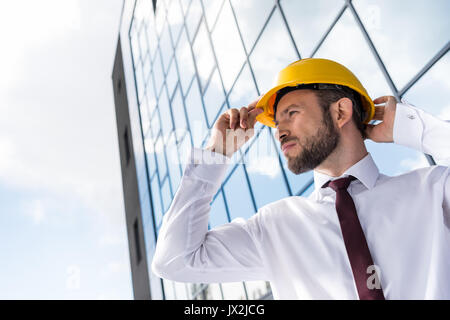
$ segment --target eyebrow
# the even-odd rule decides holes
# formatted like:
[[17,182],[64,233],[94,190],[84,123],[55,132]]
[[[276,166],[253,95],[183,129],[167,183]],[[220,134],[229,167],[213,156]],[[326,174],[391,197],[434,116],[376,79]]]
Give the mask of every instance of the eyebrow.
[[[300,108],[304,108],[303,107],[302,105],[292,104],[290,105],[286,108],[286,109],[281,112],[280,116],[286,114],[289,110],[290,109],[294,107]],[[276,113],[274,116],[274,121],[276,126],[278,126],[278,121],[276,119]]]

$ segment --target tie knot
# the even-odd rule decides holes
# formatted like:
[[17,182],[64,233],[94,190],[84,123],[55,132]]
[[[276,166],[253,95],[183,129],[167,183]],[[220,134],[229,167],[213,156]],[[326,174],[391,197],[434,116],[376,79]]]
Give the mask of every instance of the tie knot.
[[346,177],[334,180],[330,180],[323,185],[322,188],[328,187],[328,186],[332,188],[335,191],[345,189],[345,191],[348,187],[351,181],[357,179],[353,176],[350,176]]

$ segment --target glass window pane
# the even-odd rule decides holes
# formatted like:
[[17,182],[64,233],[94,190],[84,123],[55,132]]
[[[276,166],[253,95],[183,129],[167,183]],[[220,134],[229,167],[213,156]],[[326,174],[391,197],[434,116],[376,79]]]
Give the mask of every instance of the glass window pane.
[[151,184],[152,202],[154,213],[156,226],[159,227],[162,221],[163,211],[161,203],[160,188],[157,177],[151,181]]
[[[245,54],[232,13],[230,4],[226,1],[217,21],[217,25],[211,35],[215,51],[225,88],[228,91],[233,83],[245,60]],[[216,1],[207,1],[211,3]]]
[[164,89],[159,99],[158,106],[158,108],[160,113],[161,121],[164,137],[167,138],[171,132],[173,127],[172,122],[172,118],[168,99],[165,91]]
[[155,14],[156,12],[155,20],[156,32],[157,36],[160,36],[163,28],[166,15],[166,10],[163,1],[156,1],[156,9]]
[[245,300],[246,298],[244,287],[242,282],[227,282],[222,284],[221,283],[224,300]]
[[343,6],[345,1],[327,0],[306,1],[288,0],[282,0],[280,3],[299,51],[303,58],[310,57],[312,52],[335,18]]
[[162,185],[161,190],[162,199],[163,205],[163,210],[164,214],[166,213],[169,208],[172,198],[169,183],[169,179],[165,179],[165,180]]
[[[146,31],[147,41],[151,59],[152,57],[152,60],[155,55],[158,42],[156,35],[156,31],[155,29],[154,22],[152,21],[147,24]],[[153,16],[153,13],[150,15]]]
[[217,196],[213,202],[211,206],[210,217],[209,221],[211,229],[229,222],[228,219],[224,202],[222,193],[219,189],[219,192]]
[[245,284],[249,300],[256,300],[260,299],[269,292],[271,292],[270,283],[266,281],[246,281]]
[[178,158],[178,155],[176,141],[174,133],[172,133],[170,138],[166,144],[166,151],[168,163],[169,173],[172,185],[172,189],[176,191],[178,187],[180,182],[181,177],[180,166],[180,162]]
[[278,10],[276,10],[272,16],[268,24],[250,57],[250,62],[253,69],[260,93],[268,91],[273,86],[277,73],[289,64],[298,59],[289,36],[285,25]]
[[240,217],[246,219],[252,216],[255,212],[252,202],[250,193],[242,164],[238,164],[237,167],[229,179],[226,183],[224,187],[224,192],[228,207],[231,220]]
[[197,147],[201,146],[202,140],[205,134],[207,126],[205,115],[203,109],[199,91],[196,81],[194,81],[187,96],[185,101],[186,105],[186,111],[192,135],[194,142],[194,146]]
[[169,64],[173,54],[173,51],[169,33],[168,23],[165,23],[165,26],[161,35],[160,42],[162,60],[163,60],[164,71],[167,71]]
[[177,87],[173,99],[171,103],[174,120],[176,133],[177,133],[177,139],[180,140],[184,135],[187,129],[187,125],[184,108],[180,91],[179,87]]
[[163,279],[164,288],[165,296],[166,300],[176,300],[175,293],[174,283],[171,281]]
[[399,0],[395,1],[383,0],[358,0],[353,3],[371,38],[398,89],[402,88],[449,40],[450,21],[449,17],[450,7],[450,2],[446,0],[418,1]]
[[175,61],[173,58],[170,64],[166,79],[166,83],[168,90],[169,98],[172,97],[173,91],[174,90],[178,80],[177,72],[176,68]]
[[140,111],[141,119],[142,131],[144,135],[146,135],[148,128],[149,130],[150,124],[150,118],[147,106],[147,100],[145,99],[144,98],[142,102],[140,105]]
[[189,85],[195,73],[195,70],[192,57],[191,50],[189,43],[187,39],[185,31],[183,30],[180,38],[179,43],[176,49],[176,57],[180,75],[180,80],[183,91],[183,95],[186,95]]
[[153,137],[157,137],[160,131],[160,125],[159,110],[157,109],[156,108],[151,118],[151,130]]
[[183,13],[182,13],[179,1],[171,1],[168,11],[168,20],[170,25],[170,29],[173,41],[176,43],[180,34],[183,24]]
[[180,0],[180,3],[183,11],[183,15],[185,15],[187,13],[191,0]]
[[389,88],[382,73],[377,64],[374,57],[353,17],[347,8],[340,19],[327,37],[315,56],[317,58],[326,58],[334,60],[342,64],[351,70],[356,75],[368,92],[371,99],[384,95],[391,95],[392,93]]
[[164,80],[164,75],[162,67],[161,59],[159,51],[158,52],[152,66],[152,67],[154,79],[153,78],[154,82],[156,91],[156,95],[159,96]]
[[147,160],[147,164],[149,171],[149,176],[153,178],[153,175],[156,171],[157,169],[155,159],[155,154],[154,141],[152,137],[151,138],[149,134],[148,133],[144,141],[144,143]]
[[213,27],[218,15],[224,1],[222,0],[213,0],[215,1],[207,0],[202,0],[205,11],[206,20],[208,25],[209,30],[211,31]]
[[[186,284],[184,283],[178,282],[174,282],[176,298],[178,300],[186,300],[188,299],[187,294]],[[175,2],[174,0],[173,2]]]
[[279,200],[290,195],[289,194],[282,173],[276,149],[268,127],[266,127],[261,132],[257,139],[252,145],[247,153],[244,157],[251,185],[257,206],[259,208],[271,202]]
[[155,150],[158,166],[158,171],[160,179],[161,180],[163,179],[167,172],[164,150],[164,145],[163,140],[161,135],[160,135],[157,140],[155,144]]
[[275,2],[271,0],[248,0],[244,1],[240,0],[231,0],[231,3],[234,9],[247,51],[249,53],[256,40],[256,39],[275,4]]
[[210,128],[213,124],[213,122],[219,112],[220,108],[223,104],[225,97],[217,70],[215,70],[213,75],[206,89],[204,96],[204,100],[209,126]]
[[206,296],[206,300],[223,300],[222,295],[220,287],[221,286],[217,283],[210,283],[206,289],[205,292]]
[[214,65],[214,57],[210,45],[206,28],[204,23],[202,22],[199,30],[194,42],[193,47],[194,54],[197,66],[197,69],[202,87],[202,91],[213,69]]
[[248,104],[256,99],[258,95],[248,65],[246,64],[228,97],[228,100],[231,108],[238,108],[241,106],[247,106]]
[[145,56],[147,53],[147,49],[148,51],[146,36],[145,29],[144,27],[140,27],[139,33],[138,38],[139,36],[139,43],[141,56]]
[[200,2],[200,0],[192,0],[188,10],[186,19],[185,21],[189,36],[190,40],[194,39],[195,32],[197,29],[200,19],[202,16],[202,10]]
[[[151,274],[150,278],[151,292],[151,299],[154,300],[162,300],[163,298],[162,287],[161,283],[160,278],[159,278],[155,276],[150,272],[149,273]],[[151,266],[151,261],[149,261],[148,265]]]

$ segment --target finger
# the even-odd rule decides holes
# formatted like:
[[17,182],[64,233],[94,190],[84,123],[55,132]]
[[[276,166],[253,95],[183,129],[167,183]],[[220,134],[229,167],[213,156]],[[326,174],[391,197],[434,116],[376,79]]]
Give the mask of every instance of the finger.
[[263,108],[256,108],[250,111],[249,110],[248,117],[248,123],[249,127],[247,128],[253,128],[256,122],[256,118],[258,114],[262,113],[264,111]]
[[237,125],[239,118],[239,111],[235,108],[234,108],[227,111],[230,116],[230,128],[234,130],[237,126]]
[[243,128],[247,128],[248,124],[247,122],[248,118],[248,109],[246,107],[242,107],[240,110],[240,126]]
[[375,106],[375,110],[374,115],[372,119],[373,120],[383,120],[384,116],[385,107],[383,106]]
[[384,103],[388,101],[390,96],[382,96],[380,97],[379,97],[374,100],[373,99],[374,104],[379,104]]

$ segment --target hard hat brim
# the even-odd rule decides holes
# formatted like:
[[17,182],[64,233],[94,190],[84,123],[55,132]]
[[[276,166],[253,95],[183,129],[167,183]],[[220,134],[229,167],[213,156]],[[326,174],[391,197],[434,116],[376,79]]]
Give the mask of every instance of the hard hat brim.
[[[272,128],[276,128],[274,120],[273,104],[274,104],[277,91],[285,87],[294,86],[301,84],[311,84],[307,82],[300,83],[297,81],[293,81],[276,86],[266,92],[258,102],[255,108],[262,108],[263,112],[257,115],[256,118],[257,121]],[[367,116],[365,120],[364,119],[364,124],[368,124],[373,117],[375,112],[375,107],[373,102],[368,95],[357,88],[346,85],[357,92],[361,95],[363,108],[367,111]],[[333,83],[336,84],[342,84],[340,83]]]

